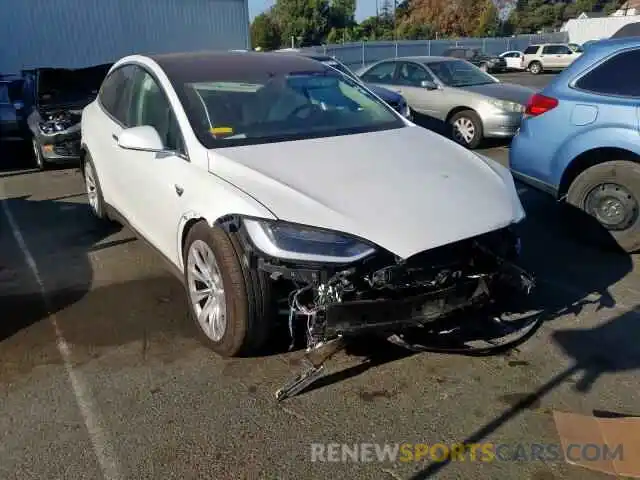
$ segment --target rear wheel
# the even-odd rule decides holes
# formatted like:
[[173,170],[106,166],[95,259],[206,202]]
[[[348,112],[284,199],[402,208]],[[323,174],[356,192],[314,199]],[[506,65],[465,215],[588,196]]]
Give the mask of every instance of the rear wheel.
[[542,64],[537,61],[533,61],[529,66],[529,70],[532,74],[537,75],[541,74],[543,70]]
[[183,254],[185,282],[189,298],[190,312],[198,330],[201,341],[208,347],[223,357],[233,357],[257,353],[265,347],[273,324],[273,305],[271,291],[271,282],[265,273],[249,268],[245,262],[244,249],[235,234],[230,234],[218,226],[212,228],[205,222],[199,222],[190,229],[187,235]]
[[453,138],[455,141],[468,148],[473,149],[477,148],[483,140],[483,126],[480,118],[473,110],[464,110],[452,116],[449,123],[451,124]]
[[574,180],[569,189],[567,196],[568,203],[593,217],[607,230],[621,248],[627,252],[634,252],[640,248],[640,165],[630,161],[610,161],[592,167],[584,171]]

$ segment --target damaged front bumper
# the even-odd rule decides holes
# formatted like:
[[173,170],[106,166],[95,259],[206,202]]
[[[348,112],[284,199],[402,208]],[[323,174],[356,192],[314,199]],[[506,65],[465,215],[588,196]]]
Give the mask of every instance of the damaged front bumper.
[[[427,331],[439,328],[449,331],[468,326],[476,327],[480,317],[493,320],[517,306],[518,299],[529,294],[534,287],[534,278],[514,263],[519,255],[520,245],[519,238],[511,227],[422,252],[408,259],[400,259],[387,252],[381,252],[349,265],[296,264],[269,257],[254,248],[248,235],[243,235],[249,266],[267,272],[273,280],[290,281],[292,290],[289,299],[289,329],[293,339],[296,326],[305,325],[307,337],[306,371],[276,393],[279,401],[302,390],[321,374],[324,362],[344,347],[346,339],[368,333],[378,334],[397,344],[404,333],[419,330]],[[531,329],[531,324],[522,327],[523,335]],[[514,339],[513,327],[507,333]]]
[[79,161],[80,156],[81,136],[81,111],[69,110],[43,112],[33,111],[28,120],[28,124],[31,131],[44,160],[49,163],[62,163]]

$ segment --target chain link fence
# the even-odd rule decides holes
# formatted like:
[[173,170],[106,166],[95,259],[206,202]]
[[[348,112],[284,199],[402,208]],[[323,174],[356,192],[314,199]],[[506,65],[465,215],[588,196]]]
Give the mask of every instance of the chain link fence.
[[497,55],[506,51],[515,50],[523,51],[528,45],[542,43],[569,43],[568,35],[565,31],[545,34],[495,38],[463,38],[455,40],[447,39],[437,40],[399,41],[381,41],[338,44],[304,48],[303,50],[319,52],[328,55],[333,56],[351,68],[356,69],[387,58],[410,56],[433,56],[442,55],[446,49],[454,47],[480,48],[486,54]]

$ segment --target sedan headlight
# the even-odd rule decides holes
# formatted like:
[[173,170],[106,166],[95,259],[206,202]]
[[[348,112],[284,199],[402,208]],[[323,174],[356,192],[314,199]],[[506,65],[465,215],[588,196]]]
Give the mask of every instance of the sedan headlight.
[[518,103],[504,100],[492,99],[488,102],[497,109],[505,112],[516,113],[520,113],[524,112],[524,106]]
[[359,260],[368,256],[375,252],[376,248],[362,241],[341,233],[328,231],[285,223],[250,219],[244,219],[244,226],[255,247],[267,255],[285,260],[292,260],[327,263],[348,263]]

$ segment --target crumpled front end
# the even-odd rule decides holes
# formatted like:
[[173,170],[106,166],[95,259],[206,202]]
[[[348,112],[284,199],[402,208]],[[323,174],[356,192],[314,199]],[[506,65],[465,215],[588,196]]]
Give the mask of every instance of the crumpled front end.
[[273,281],[289,282],[287,305],[290,333],[293,339],[298,328],[305,328],[308,343],[307,356],[308,370],[276,394],[280,400],[301,391],[321,373],[324,362],[343,347],[347,338],[373,333],[390,339],[406,332],[429,328],[454,329],[464,328],[483,316],[492,319],[510,310],[518,300],[531,292],[534,286],[534,278],[516,264],[520,249],[520,240],[513,228],[509,227],[421,252],[406,259],[402,259],[382,249],[348,264],[284,261],[257,248],[241,223],[236,231],[240,233],[250,266],[268,273]]
[[63,161],[73,161],[79,159],[80,155],[81,130],[80,125],[82,110],[54,109],[56,110],[35,111],[31,114],[28,120],[29,126],[40,147],[43,156],[46,160],[54,162]]

